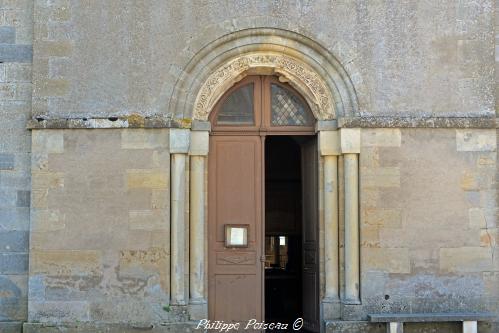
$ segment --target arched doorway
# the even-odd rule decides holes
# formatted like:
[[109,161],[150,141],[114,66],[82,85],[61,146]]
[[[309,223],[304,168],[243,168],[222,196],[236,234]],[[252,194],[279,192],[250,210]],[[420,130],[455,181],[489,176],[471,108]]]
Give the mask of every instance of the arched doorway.
[[218,101],[210,114],[212,129],[210,141],[208,187],[208,294],[210,319],[246,323],[251,319],[269,322],[292,322],[299,317],[304,318],[306,328],[312,331],[319,331],[318,174],[317,142],[314,129],[316,120],[306,100],[292,87],[274,75],[248,76],[232,86]]

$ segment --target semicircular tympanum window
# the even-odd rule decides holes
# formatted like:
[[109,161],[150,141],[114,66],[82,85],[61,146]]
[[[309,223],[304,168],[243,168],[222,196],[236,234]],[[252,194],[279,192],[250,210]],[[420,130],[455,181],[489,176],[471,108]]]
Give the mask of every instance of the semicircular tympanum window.
[[315,119],[305,100],[289,85],[278,81],[277,77],[267,76],[249,76],[238,83],[228,91],[217,104],[212,116],[212,120],[215,130],[240,130],[279,131],[313,131]]

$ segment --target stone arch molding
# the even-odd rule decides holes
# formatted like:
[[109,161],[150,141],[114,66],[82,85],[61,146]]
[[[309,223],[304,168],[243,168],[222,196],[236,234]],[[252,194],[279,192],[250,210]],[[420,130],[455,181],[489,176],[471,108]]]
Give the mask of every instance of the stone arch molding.
[[221,96],[235,83],[248,74],[276,74],[280,76],[280,80],[292,84],[306,99],[317,119],[331,119],[335,118],[336,113],[334,109],[332,96],[326,84],[319,75],[308,66],[300,60],[286,55],[269,52],[254,52],[241,55],[231,60],[211,74],[201,88],[195,100],[192,118],[198,120],[207,120],[210,113]]
[[180,74],[172,92],[169,104],[169,108],[176,118],[180,118],[206,121],[216,102],[232,85],[248,75],[262,74],[278,75],[281,81],[288,82],[304,96],[318,120],[330,120],[345,117],[354,117],[359,115],[357,96],[349,75],[336,58],[326,49],[316,42],[300,34],[286,30],[265,28],[252,28],[238,31],[225,35],[205,46],[191,58]]

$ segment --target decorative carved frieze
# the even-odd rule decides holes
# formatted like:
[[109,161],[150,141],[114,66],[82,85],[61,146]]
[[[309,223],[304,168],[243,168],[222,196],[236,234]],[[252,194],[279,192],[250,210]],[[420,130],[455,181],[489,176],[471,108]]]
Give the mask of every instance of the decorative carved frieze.
[[287,81],[303,94],[315,115],[319,119],[331,119],[335,116],[331,92],[326,84],[317,73],[304,63],[297,59],[289,56],[275,53],[263,52],[246,54],[236,57],[212,73],[201,88],[194,105],[193,119],[202,120],[207,120],[209,114],[222,94],[243,77],[245,73],[255,74],[266,73],[271,69],[271,73],[282,75],[285,81]]

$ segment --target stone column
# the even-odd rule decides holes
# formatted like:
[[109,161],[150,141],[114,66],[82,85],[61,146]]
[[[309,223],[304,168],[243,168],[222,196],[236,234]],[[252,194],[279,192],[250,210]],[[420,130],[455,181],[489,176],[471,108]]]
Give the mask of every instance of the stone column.
[[171,173],[171,204],[170,202],[171,215],[171,304],[176,305],[186,305],[186,290],[185,286],[186,278],[186,269],[185,265],[186,261],[185,245],[186,239],[185,200],[185,173],[187,153],[189,152],[190,131],[183,129],[170,129],[170,135]]
[[323,166],[324,210],[324,236],[325,270],[325,293],[323,301],[324,318],[330,319],[334,319],[338,318],[340,313],[338,305],[339,301],[339,259],[338,232],[339,228],[338,221],[338,188],[338,157],[341,153],[339,131],[319,131],[319,150],[324,162]]
[[344,165],[344,181],[345,193],[344,197],[345,205],[344,213],[345,223],[345,235],[344,237],[345,247],[344,251],[345,255],[345,296],[344,303],[349,304],[360,304],[360,255],[359,232],[359,172],[358,155],[360,152],[360,129],[341,129],[341,147],[343,155]]
[[205,275],[206,271],[205,258],[205,239],[206,235],[205,222],[205,183],[204,181],[205,161],[209,148],[209,131],[191,131],[190,161],[190,267],[189,275],[190,279],[190,304],[206,304],[205,293]]

